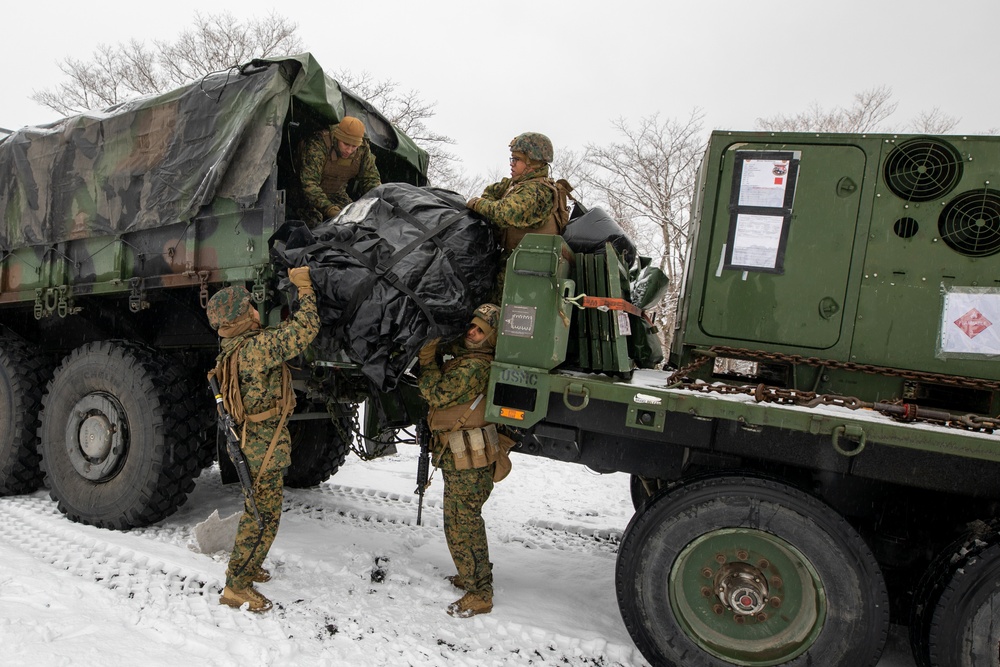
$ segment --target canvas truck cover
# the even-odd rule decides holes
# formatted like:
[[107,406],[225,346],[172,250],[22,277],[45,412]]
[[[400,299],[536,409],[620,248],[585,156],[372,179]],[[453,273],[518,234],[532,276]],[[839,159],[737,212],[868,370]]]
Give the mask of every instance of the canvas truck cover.
[[276,161],[286,117],[302,109],[330,124],[349,114],[364,119],[379,165],[390,179],[425,184],[428,155],[369,105],[328,77],[309,53],[294,56],[257,60],[232,70],[216,73],[170,92],[136,99],[106,110],[69,117],[44,126],[22,128],[0,142],[0,206],[5,220],[0,229],[0,253],[29,246],[150,229],[193,218],[199,209],[219,197],[244,205],[254,204]]

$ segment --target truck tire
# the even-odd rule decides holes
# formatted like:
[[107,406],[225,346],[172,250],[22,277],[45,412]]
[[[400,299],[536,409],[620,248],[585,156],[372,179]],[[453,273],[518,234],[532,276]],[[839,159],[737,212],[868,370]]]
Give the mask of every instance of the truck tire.
[[719,667],[733,665],[764,665],[844,667],[873,667],[881,655],[890,625],[888,596],[882,573],[870,549],[846,521],[818,499],[779,482],[752,476],[722,476],[696,479],[657,495],[630,522],[619,550],[616,569],[616,587],[621,615],[637,647],[651,664],[675,667]]
[[306,488],[315,486],[330,478],[345,461],[350,449],[341,432],[348,432],[351,423],[346,419],[342,419],[340,428],[330,419],[292,420],[288,425],[292,445],[291,452],[292,461],[285,475],[285,485],[291,488]]
[[124,529],[147,525],[169,516],[185,501],[200,470],[197,410],[182,373],[167,357],[139,344],[121,341],[104,341],[86,344],[72,352],[57,369],[44,398],[39,433],[43,468],[51,494],[61,512],[74,521],[109,529]]
[[44,387],[51,370],[43,355],[23,340],[10,336],[1,336],[0,341],[0,496],[28,493],[39,488],[44,480],[39,463],[37,432],[39,411]]
[[943,588],[933,610],[927,629],[927,664],[931,667],[994,667],[1000,664],[1000,598],[1000,539],[995,535],[986,540],[976,540],[971,549],[954,554],[947,583]]

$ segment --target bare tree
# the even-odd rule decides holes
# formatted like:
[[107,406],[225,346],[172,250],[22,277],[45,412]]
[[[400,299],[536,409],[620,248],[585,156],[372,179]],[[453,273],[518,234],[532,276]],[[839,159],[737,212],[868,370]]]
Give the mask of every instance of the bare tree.
[[243,22],[228,12],[206,16],[196,13],[195,27],[182,33],[175,42],[156,42],[158,54],[158,63],[165,75],[168,86],[178,86],[195,80],[213,72],[247,62],[253,59],[292,54],[305,50],[296,32],[298,25],[272,12],[264,20],[252,19]]
[[98,45],[90,60],[64,59],[58,66],[68,79],[54,88],[34,92],[29,98],[64,115],[105,108],[138,96],[160,92],[198,79],[212,72],[227,69],[255,58],[285,55],[302,51],[302,44],[296,33],[297,24],[273,13],[262,19],[241,20],[227,12],[222,14],[196,15],[193,28],[184,32],[173,42],[156,41],[152,47],[135,39],[114,46]]
[[924,134],[944,134],[954,129],[961,119],[946,114],[936,107],[929,111],[922,111],[905,126],[894,125],[888,121],[899,105],[893,100],[892,89],[883,85],[854,94],[854,103],[851,107],[828,110],[814,103],[805,111],[789,115],[780,114],[775,116],[756,118],[755,129],[767,131],[794,131],[860,133],[905,131]]
[[828,110],[814,103],[805,111],[790,115],[780,114],[768,117],[756,118],[755,129],[769,131],[800,131],[862,133],[876,132],[882,129],[882,124],[896,111],[897,103],[892,100],[892,88],[883,85],[854,94],[854,104],[847,109],[840,107]]
[[657,258],[659,267],[673,280],[682,276],[688,229],[690,204],[694,191],[697,167],[705,147],[702,129],[703,112],[696,108],[685,121],[661,120],[657,114],[643,118],[635,128],[622,118],[613,123],[624,140],[604,146],[588,145],[586,162],[597,170],[587,175],[583,182],[595,190],[611,209],[610,213],[636,238],[641,251]]
[[[89,60],[65,59],[58,65],[67,78],[55,88],[34,92],[31,99],[64,115],[109,107],[138,96],[160,92],[195,81],[213,72],[228,69],[256,58],[276,57],[306,50],[297,34],[298,25],[273,12],[263,19],[241,19],[228,12],[218,14],[196,14],[193,27],[183,32],[174,41],[155,41],[152,46],[135,39],[112,46],[99,45]],[[340,83],[371,103],[430,155],[429,177],[433,183],[459,191],[474,184],[459,170],[459,160],[446,148],[455,142],[449,137],[431,130],[427,122],[435,115],[434,104],[424,102],[415,91],[401,92],[397,83],[388,79],[380,80],[365,72],[357,74],[341,70],[334,75]]]
[[592,187],[609,207],[609,212],[632,236],[641,252],[653,258],[656,264],[671,280],[663,311],[667,332],[671,327],[674,308],[685,266],[691,202],[694,195],[698,167],[706,145],[702,129],[703,111],[695,108],[686,120],[662,120],[656,114],[642,119],[635,128],[622,118],[613,123],[624,140],[604,146],[588,145],[586,160],[595,170],[583,178],[586,185]]
[[935,134],[944,134],[950,132],[958,124],[959,119],[943,113],[937,106],[929,112],[923,111],[918,114],[911,123],[910,128],[914,133]]

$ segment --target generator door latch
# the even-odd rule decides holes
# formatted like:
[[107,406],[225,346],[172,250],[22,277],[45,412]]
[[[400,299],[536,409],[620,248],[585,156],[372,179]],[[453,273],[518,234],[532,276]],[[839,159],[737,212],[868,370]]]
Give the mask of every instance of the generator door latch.
[[840,197],[847,197],[853,195],[857,190],[857,184],[849,177],[845,176],[838,181],[836,188],[836,194]]

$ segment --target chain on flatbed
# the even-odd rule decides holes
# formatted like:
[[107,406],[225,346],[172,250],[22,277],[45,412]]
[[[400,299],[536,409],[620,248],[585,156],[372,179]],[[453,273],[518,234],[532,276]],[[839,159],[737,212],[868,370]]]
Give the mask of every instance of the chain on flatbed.
[[679,388],[699,393],[716,393],[724,395],[742,394],[752,397],[756,402],[794,405],[810,408],[829,405],[838,406],[853,410],[870,409],[904,422],[918,421],[991,434],[1000,427],[1000,418],[986,417],[974,414],[957,414],[907,403],[900,399],[890,402],[869,402],[853,397],[782,388],[763,384],[749,385],[736,385],[717,383],[690,382],[683,379],[710,360],[718,356],[744,358],[840,369],[977,389],[1000,391],[1000,383],[984,380],[939,374],[908,371],[872,365],[840,362],[792,355],[762,352],[747,349],[713,346],[708,353],[673,372],[667,380],[667,385],[672,388]]

